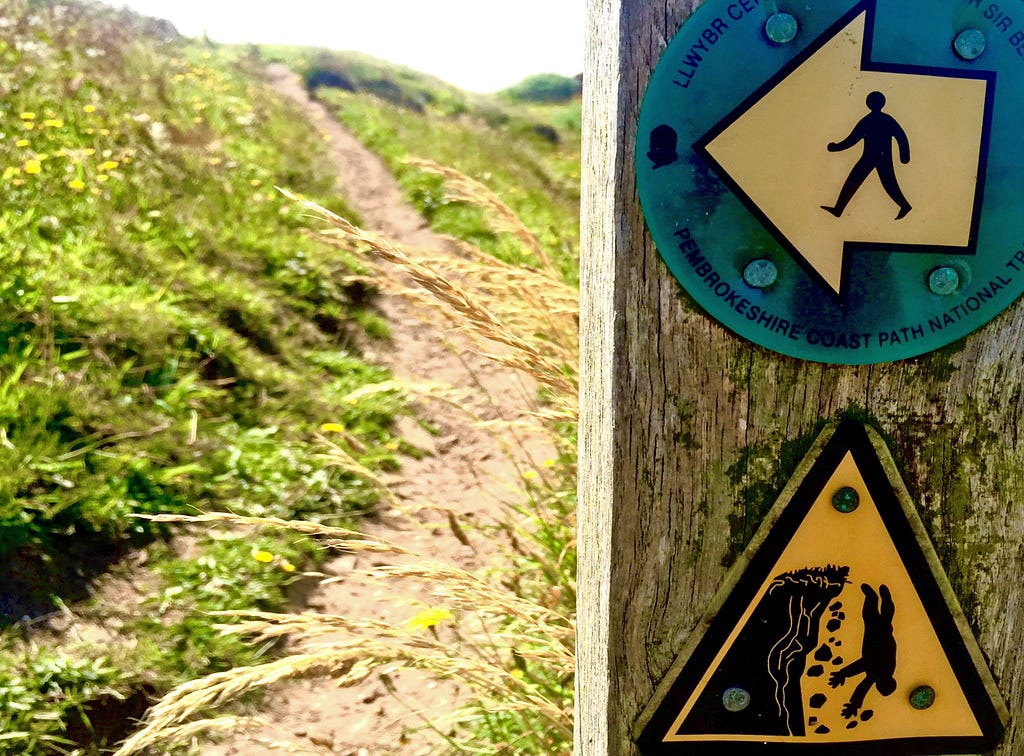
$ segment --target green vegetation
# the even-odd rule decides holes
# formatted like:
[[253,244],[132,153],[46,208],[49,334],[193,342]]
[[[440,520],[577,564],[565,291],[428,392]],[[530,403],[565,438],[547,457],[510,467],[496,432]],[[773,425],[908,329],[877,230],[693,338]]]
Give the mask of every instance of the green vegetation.
[[[212,512],[347,526],[377,503],[376,474],[397,468],[399,453],[415,453],[391,428],[405,401],[396,390],[359,391],[391,376],[360,358],[360,345],[388,335],[357,261],[308,237],[302,209],[273,190],[280,185],[353,219],[338,193],[324,136],[261,84],[261,55],[178,39],[166,25],[87,2],[59,5],[13,0],[0,15],[0,176],[6,199],[0,213],[0,508],[0,754],[97,753],[119,741],[156,696],[189,679],[280,658],[279,640],[255,644],[217,630],[209,613],[230,610],[287,611],[289,586],[325,558],[319,541],[278,529],[183,527],[147,516]],[[579,103],[531,106],[468,95],[427,77],[365,58],[289,50],[309,83],[352,129],[393,168],[411,200],[435,228],[477,245],[497,258],[575,282],[578,237]],[[520,753],[560,753],[571,734],[571,623],[573,591],[571,422],[557,469],[542,469],[521,515],[536,531],[537,542],[509,530],[519,572],[501,578],[512,593],[558,614],[541,636],[498,613],[489,626],[518,638],[507,669],[526,697],[541,695],[552,703],[541,715],[482,706],[475,737],[483,743],[516,742]],[[495,226],[494,214],[451,192],[437,171],[404,162],[415,155],[453,166],[488,186],[521,217],[540,246],[522,243],[524,230]],[[549,325],[545,308],[527,304],[543,316],[523,333],[537,339]],[[568,336],[555,355],[568,376],[574,368]],[[560,311],[569,334],[575,326],[570,307]],[[318,434],[327,421],[332,446]]]
[[582,94],[582,83],[580,79],[568,77],[556,74],[547,73],[534,75],[505,90],[501,94],[509,99],[527,102],[548,103],[561,103],[573,100]]
[[[0,218],[0,525],[0,620],[6,652],[0,699],[0,753],[47,753],[69,739],[90,752],[123,736],[130,717],[110,708],[208,671],[226,668],[274,652],[218,636],[198,612],[245,607],[286,608],[285,589],[299,571],[319,558],[316,546],[271,533],[256,541],[244,533],[196,534],[167,543],[172,530],[134,515],[217,509],[248,515],[342,522],[373,506],[377,495],[364,478],[325,462],[315,435],[325,420],[343,425],[353,455],[371,470],[393,468],[402,443],[391,431],[391,420],[403,407],[394,393],[375,392],[347,402],[352,390],[389,376],[359,359],[359,344],[387,332],[365,285],[346,280],[360,269],[350,259],[303,237],[301,212],[272,188],[284,185],[352,216],[339,199],[322,136],[259,82],[259,69],[211,47],[167,38],[167,29],[144,18],[98,6],[7,3],[0,19],[0,175],[5,195]],[[150,597],[114,607],[97,600],[74,607],[81,620],[118,628],[103,646],[68,646],[40,635],[27,647],[20,632],[87,594],[90,582],[131,549],[151,543],[144,580]],[[121,723],[119,732],[94,727],[87,713],[102,705]]]
[[[363,143],[382,157],[399,181],[412,205],[422,213],[436,231],[458,237],[508,262],[537,267],[538,263],[513,236],[491,226],[485,209],[447,195],[441,177],[406,163],[409,158],[424,158],[455,169],[492,189],[536,236],[566,281],[575,284],[578,274],[580,150],[580,100],[551,105],[521,105],[463,93],[420,74],[351,53],[313,52],[281,47],[263,47],[262,52],[304,72],[331,70],[353,83],[351,90],[323,85],[316,94]],[[369,89],[358,83],[367,81],[389,82]],[[407,101],[416,100],[421,106],[409,108]],[[384,91],[401,93],[394,96],[381,96]]]

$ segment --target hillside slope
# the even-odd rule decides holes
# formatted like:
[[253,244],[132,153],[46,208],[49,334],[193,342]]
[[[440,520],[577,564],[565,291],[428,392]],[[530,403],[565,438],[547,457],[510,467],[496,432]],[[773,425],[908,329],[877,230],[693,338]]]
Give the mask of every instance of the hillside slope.
[[[243,514],[332,520],[372,507],[377,496],[366,480],[323,461],[314,435],[325,420],[344,425],[353,456],[373,470],[392,469],[404,444],[390,425],[401,404],[392,392],[346,401],[354,389],[389,378],[387,371],[361,360],[359,345],[388,335],[365,284],[348,281],[359,266],[303,237],[301,212],[272,188],[283,185],[349,215],[338,195],[322,135],[260,82],[261,66],[179,38],[165,25],[93,4],[6,3],[0,19],[0,167],[4,198],[0,219],[5,244],[0,260],[0,626],[3,630],[0,678],[0,752],[43,753],[71,744],[94,749],[121,736],[143,693],[268,652],[219,637],[195,612],[241,605],[280,609],[296,570],[319,559],[314,549],[275,535],[192,536],[183,547],[164,545],[168,530],[133,515],[224,508]],[[90,594],[92,580],[132,549],[148,544],[146,570],[121,566],[125,591],[121,602],[73,604]],[[68,616],[91,617],[98,643],[67,644]]]

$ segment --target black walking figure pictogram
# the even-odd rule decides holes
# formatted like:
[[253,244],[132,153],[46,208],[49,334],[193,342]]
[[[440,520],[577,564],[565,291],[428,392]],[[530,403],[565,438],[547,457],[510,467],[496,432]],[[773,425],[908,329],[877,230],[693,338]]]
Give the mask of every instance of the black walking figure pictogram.
[[883,188],[900,208],[895,220],[902,219],[913,209],[899,186],[894,167],[892,143],[894,139],[899,147],[899,156],[901,163],[906,164],[910,162],[910,145],[906,134],[894,117],[882,112],[887,100],[882,93],[875,91],[867,96],[866,103],[871,112],[861,119],[847,138],[837,143],[829,143],[827,148],[830,153],[848,149],[863,141],[863,155],[851,170],[834,206],[820,206],[836,217],[840,217],[860,187],[873,170],[877,172]]
[[888,586],[881,585],[877,594],[869,584],[862,584],[861,589],[865,597],[862,615],[864,623],[864,632],[861,657],[831,674],[829,678],[829,685],[834,688],[844,685],[847,679],[864,673],[864,678],[856,687],[848,702],[843,707],[841,713],[844,718],[849,719],[857,715],[863,706],[867,695],[874,686],[882,696],[889,696],[896,690],[897,684],[894,676],[896,665],[896,644],[892,622],[895,612],[894,604]]

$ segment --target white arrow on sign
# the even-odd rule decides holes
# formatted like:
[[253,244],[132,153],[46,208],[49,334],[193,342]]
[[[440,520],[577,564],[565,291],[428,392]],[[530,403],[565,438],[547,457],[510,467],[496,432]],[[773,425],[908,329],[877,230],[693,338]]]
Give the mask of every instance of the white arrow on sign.
[[778,76],[754,95],[694,147],[708,157],[747,204],[835,295],[845,295],[847,255],[851,247],[968,252],[973,244],[985,155],[985,136],[995,73],[876,65],[864,54],[870,7],[842,21]]

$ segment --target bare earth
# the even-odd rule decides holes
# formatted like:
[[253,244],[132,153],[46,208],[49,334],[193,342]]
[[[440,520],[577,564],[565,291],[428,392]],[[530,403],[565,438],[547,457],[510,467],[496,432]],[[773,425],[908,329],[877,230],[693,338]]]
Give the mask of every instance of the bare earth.
[[[454,682],[434,682],[414,671],[391,675],[397,696],[389,692],[377,674],[353,688],[337,688],[328,680],[301,682],[275,688],[266,698],[269,708],[256,714],[276,726],[258,733],[264,744],[237,737],[205,751],[218,756],[279,754],[268,742],[286,740],[311,751],[349,756],[418,755],[435,752],[441,741],[423,728],[418,711],[428,716],[452,710],[461,693]],[[430,436],[414,422],[404,421],[399,428],[408,441],[429,453],[421,459],[404,458],[401,470],[388,481],[401,502],[414,508],[435,505],[454,511],[463,523],[486,522],[499,508],[499,499],[515,495],[521,485],[518,471],[498,442],[456,410],[432,405],[423,416],[441,432]],[[362,146],[318,103],[310,99],[296,76],[282,65],[268,67],[269,80],[280,93],[297,103],[329,139],[343,195],[360,214],[366,227],[383,233],[403,245],[426,248],[444,244],[413,209],[406,205],[392,176],[380,160]],[[392,330],[392,341],[367,357],[388,366],[397,377],[414,381],[440,381],[460,388],[482,384],[481,398],[474,410],[485,417],[498,417],[497,407],[527,407],[532,388],[474,355],[456,355],[443,345],[437,330],[423,325],[400,299],[384,297],[380,303]],[[469,529],[470,547],[456,538],[444,517],[428,510],[413,519],[390,513],[363,523],[364,531],[387,538],[406,549],[471,570],[482,566],[486,546],[479,551]],[[367,588],[342,581],[316,588],[305,604],[308,608],[332,614],[381,619],[400,625],[419,611],[418,607],[393,601],[390,590]],[[367,557],[343,556],[328,563],[325,572],[341,576],[350,569],[378,565]]]

